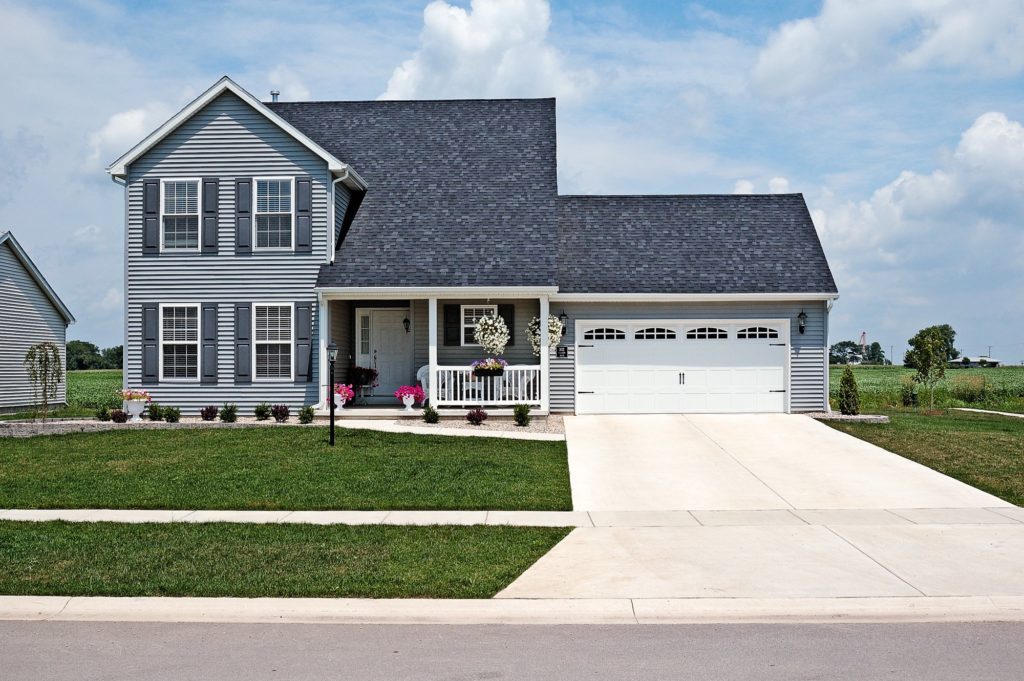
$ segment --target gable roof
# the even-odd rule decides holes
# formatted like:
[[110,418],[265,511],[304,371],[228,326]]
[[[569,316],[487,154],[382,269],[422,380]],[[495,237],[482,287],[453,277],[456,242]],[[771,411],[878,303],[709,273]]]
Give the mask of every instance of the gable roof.
[[67,324],[75,323],[75,318],[44,277],[10,231],[0,233],[0,247],[7,244],[25,269],[58,311],[64,318]]
[[318,287],[475,286],[555,286],[556,278],[554,243],[557,238],[555,104],[553,99],[269,103],[268,107],[335,155],[357,166],[369,187],[338,248],[334,264],[321,266]]
[[560,196],[559,203],[558,274],[559,293],[736,294],[835,294],[837,289],[802,194],[770,195],[593,196]]
[[115,177],[125,177],[129,165],[151,149],[168,135],[217,97],[225,92],[232,92],[269,120],[325,161],[330,171],[344,176],[346,184],[356,189],[365,189],[366,185],[352,167],[337,158],[271,110],[263,103],[228,77],[224,76],[153,132],[106,168],[107,172]]

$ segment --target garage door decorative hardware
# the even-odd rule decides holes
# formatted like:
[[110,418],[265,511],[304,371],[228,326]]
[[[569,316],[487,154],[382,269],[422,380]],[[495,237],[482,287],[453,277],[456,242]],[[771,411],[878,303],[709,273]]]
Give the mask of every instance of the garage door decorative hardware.
[[788,391],[784,389],[772,389],[768,391],[774,393],[784,393]]
[[578,394],[595,394],[594,391],[578,391]]
[[785,347],[786,345],[786,343],[771,343],[770,346],[778,346]]

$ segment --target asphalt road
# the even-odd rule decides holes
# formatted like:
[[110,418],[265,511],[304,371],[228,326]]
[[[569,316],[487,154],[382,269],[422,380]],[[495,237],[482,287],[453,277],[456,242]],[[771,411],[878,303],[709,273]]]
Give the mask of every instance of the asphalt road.
[[958,681],[1021,678],[1024,668],[1024,624],[939,624],[570,626],[300,625],[0,622],[0,677],[3,681],[57,679],[78,681],[224,679],[303,681],[309,679],[405,680],[550,679],[565,681],[604,679],[685,679],[745,681],[833,679]]

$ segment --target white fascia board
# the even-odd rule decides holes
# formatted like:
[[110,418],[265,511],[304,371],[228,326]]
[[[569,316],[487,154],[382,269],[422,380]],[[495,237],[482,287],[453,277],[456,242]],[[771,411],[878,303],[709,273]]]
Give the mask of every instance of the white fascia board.
[[365,189],[366,185],[351,167],[339,160],[270,109],[227,76],[223,77],[177,113],[156,130],[119,158],[107,168],[107,172],[114,177],[125,177],[129,165],[151,149],[168,135],[217,97],[225,92],[232,92],[269,120],[302,144],[326,162],[330,171],[339,174],[348,173],[348,184],[356,189]]
[[425,299],[434,298],[471,298],[486,297],[499,298],[550,297],[557,291],[557,287],[513,287],[453,286],[451,287],[316,287],[316,291],[326,299],[378,299],[401,298]]
[[557,293],[550,298],[554,302],[719,302],[742,301],[770,302],[834,300],[839,297],[838,293],[735,293],[689,294],[643,293]]
[[76,322],[75,318],[47,281],[31,259],[18,242],[10,231],[0,234],[0,247],[5,243],[9,244],[13,252],[26,270],[43,292],[64,318],[68,326]]

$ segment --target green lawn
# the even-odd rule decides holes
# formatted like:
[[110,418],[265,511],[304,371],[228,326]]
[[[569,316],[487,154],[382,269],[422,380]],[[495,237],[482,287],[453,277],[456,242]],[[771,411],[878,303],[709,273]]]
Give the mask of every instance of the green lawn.
[[122,430],[3,440],[0,449],[0,508],[326,509],[443,509],[572,510],[565,443],[470,437],[451,437],[340,429],[335,449],[327,445],[327,427],[272,427],[241,429]]
[[911,411],[889,411],[891,424],[874,424],[825,421],[832,427],[882,447],[1018,505],[1024,504],[1024,418],[1018,418],[952,411],[932,415]]
[[[1007,366],[993,368],[947,369],[945,378],[937,385],[935,398],[937,407],[972,407],[1024,413],[1024,366]],[[902,407],[900,396],[901,377],[912,377],[915,371],[901,366],[853,366],[853,371],[857,381],[863,409],[876,410]],[[961,387],[979,381],[984,381],[986,393],[982,399],[964,399],[965,395]],[[833,365],[830,369],[830,384],[832,403],[835,408],[840,378],[844,367]],[[928,395],[926,390],[920,389],[920,404],[927,404]]]
[[86,596],[321,597],[412,598],[488,598],[500,591],[566,535],[569,529],[495,526],[434,526],[428,527],[213,524],[133,524],[0,521],[0,594]]

